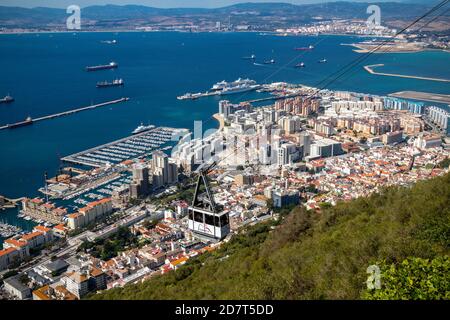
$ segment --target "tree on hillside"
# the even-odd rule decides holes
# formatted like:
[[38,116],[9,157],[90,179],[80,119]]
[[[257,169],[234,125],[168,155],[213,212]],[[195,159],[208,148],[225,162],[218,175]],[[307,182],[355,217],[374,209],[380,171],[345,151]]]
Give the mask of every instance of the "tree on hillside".
[[384,262],[380,265],[381,273],[381,289],[376,289],[368,290],[363,293],[362,297],[366,299],[383,300],[401,300],[405,299],[412,300],[427,300],[450,299],[450,258],[447,256],[441,256],[434,259],[409,258],[404,260],[399,264],[388,264]]

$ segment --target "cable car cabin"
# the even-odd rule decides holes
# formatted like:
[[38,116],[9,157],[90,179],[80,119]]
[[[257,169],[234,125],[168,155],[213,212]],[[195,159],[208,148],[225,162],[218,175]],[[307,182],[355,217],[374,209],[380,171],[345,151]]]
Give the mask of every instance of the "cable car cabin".
[[188,225],[189,229],[198,234],[220,240],[227,236],[230,232],[229,216],[228,212],[216,213],[199,208],[195,207],[189,207]]
[[[228,212],[223,212],[223,208],[215,203],[214,198],[210,189],[205,171],[201,170],[197,182],[192,203],[192,204],[188,209],[188,228],[193,231],[193,232],[206,237],[218,240],[222,239],[227,236],[230,232],[229,217]],[[203,190],[201,190],[202,184],[203,186]]]

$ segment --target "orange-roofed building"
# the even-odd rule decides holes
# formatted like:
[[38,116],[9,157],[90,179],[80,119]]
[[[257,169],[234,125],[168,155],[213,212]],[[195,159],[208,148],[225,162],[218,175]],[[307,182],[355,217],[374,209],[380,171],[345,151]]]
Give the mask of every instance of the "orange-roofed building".
[[42,245],[46,242],[46,238],[44,234],[44,233],[37,231],[35,232],[29,233],[22,236],[21,240],[23,240],[27,242],[30,248],[34,248]]
[[41,300],[45,301],[52,300],[51,297],[51,293],[50,295],[51,290],[49,285],[46,285],[42,287],[37,289],[32,292],[33,298],[33,300]]
[[18,248],[22,247],[27,246],[27,242],[25,241],[19,240],[12,238],[4,241],[4,247],[9,248],[9,247]]
[[80,228],[85,225],[85,215],[80,212],[78,213],[76,213],[68,215],[67,224],[67,225],[70,229],[75,230]]
[[63,224],[60,224],[53,227],[53,233],[56,234],[57,234],[61,236],[65,236],[67,234],[68,230]]
[[65,287],[61,285],[55,287],[55,288],[51,287],[47,285],[33,291],[33,300],[41,300],[45,301],[52,300],[77,300],[77,297],[65,288]]
[[21,258],[20,253],[16,248],[10,247],[11,248],[6,248],[2,250],[0,250],[0,271],[7,269],[11,264]]
[[83,217],[68,215],[68,225],[70,229],[76,229],[81,228],[93,222],[103,216],[112,212],[112,198],[105,198],[100,200],[89,203],[88,205],[80,209],[79,208],[79,213]]
[[50,232],[51,230],[51,229],[42,225],[37,225],[39,226],[35,226],[34,229],[36,231],[42,232],[43,233]]
[[[39,198],[35,198],[30,200],[32,203],[38,204],[42,204],[44,203],[43,199]],[[26,198],[25,200],[29,200],[29,199]]]
[[53,209],[53,214],[56,216],[65,216],[67,213],[67,209],[65,208],[60,207]]
[[95,290],[103,290],[107,288],[106,274],[101,270],[101,269],[93,267],[92,268],[89,273],[90,277],[89,281],[90,281]]
[[45,242],[49,242],[53,241],[53,234],[52,229],[41,225],[37,225],[39,226],[34,227],[33,231],[39,232],[43,233],[43,234],[45,238]]
[[181,257],[181,258],[174,260],[169,263],[169,267],[174,270],[175,270],[181,266],[182,265],[186,263],[186,261],[190,258],[186,257]]
[[13,248],[17,250],[19,254],[20,259],[25,258],[23,257],[29,256],[29,251],[30,247],[27,242],[20,239],[19,239],[12,238],[5,240],[3,244],[3,248],[6,249]]

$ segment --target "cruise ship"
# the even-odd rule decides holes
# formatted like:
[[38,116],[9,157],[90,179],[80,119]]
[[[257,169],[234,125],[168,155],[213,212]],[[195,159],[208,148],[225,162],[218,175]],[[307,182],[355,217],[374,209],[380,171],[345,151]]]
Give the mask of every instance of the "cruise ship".
[[221,81],[213,85],[209,92],[213,92],[219,95],[231,94],[236,93],[248,91],[255,90],[261,87],[260,85],[256,84],[256,81],[248,79],[242,79],[240,78],[232,82]]
[[139,125],[133,132],[132,130],[132,134],[136,134],[144,132],[152,129],[156,127],[154,125],[150,125],[144,126],[142,122],[141,125]]
[[10,103],[14,101],[14,98],[9,95],[5,96],[4,98],[0,99],[0,103]]
[[106,81],[98,82],[96,86],[97,86],[97,88],[111,87],[116,86],[120,86],[124,85],[124,83],[123,79],[116,79],[111,82]]
[[86,67],[86,71],[95,71],[109,69],[114,69],[118,67],[118,64],[115,62],[110,62],[109,64],[105,65],[90,66]]

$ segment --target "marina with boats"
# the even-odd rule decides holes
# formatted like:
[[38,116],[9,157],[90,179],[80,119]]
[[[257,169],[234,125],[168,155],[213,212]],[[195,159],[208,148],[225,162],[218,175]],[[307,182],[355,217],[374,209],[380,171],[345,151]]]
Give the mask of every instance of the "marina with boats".
[[2,221],[0,221],[0,237],[4,238],[8,238],[15,235],[20,233],[23,230],[21,228],[17,226],[11,225]]
[[130,159],[142,157],[149,153],[158,149],[163,150],[166,144],[171,141],[176,141],[173,137],[177,135],[181,135],[187,133],[187,129],[179,129],[164,127],[156,127],[136,133],[134,133],[139,127],[133,133],[131,136],[127,137],[102,145],[62,158],[63,162],[85,165],[93,167],[101,167],[116,164]]

